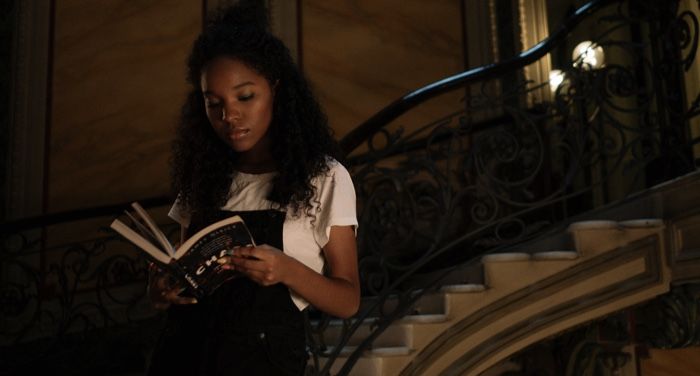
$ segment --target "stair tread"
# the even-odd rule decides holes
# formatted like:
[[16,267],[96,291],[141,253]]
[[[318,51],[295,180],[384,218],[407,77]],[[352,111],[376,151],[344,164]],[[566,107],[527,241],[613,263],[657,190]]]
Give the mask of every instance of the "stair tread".
[[648,228],[661,227],[664,225],[664,221],[662,219],[654,218],[645,218],[641,219],[638,219],[622,221],[621,220],[620,225],[626,228]]
[[426,314],[410,315],[406,316],[399,320],[400,323],[435,323],[447,321],[448,319],[447,315],[443,313],[439,314]]
[[[366,358],[382,356],[398,356],[407,355],[411,353],[412,349],[406,346],[389,346],[385,347],[378,347],[367,350],[363,353],[362,357]],[[353,353],[359,346],[344,346],[340,351],[337,357],[346,357]],[[327,357],[335,350],[335,346],[327,346],[327,350],[319,354],[323,357]]]
[[482,263],[497,262],[524,261],[530,260],[531,256],[529,253],[521,252],[511,252],[509,253],[499,253],[489,254],[482,257]]
[[546,251],[544,252],[538,252],[533,254],[532,257],[533,260],[571,260],[579,258],[579,253],[575,251]]
[[571,223],[568,227],[567,231],[570,232],[584,230],[592,230],[615,229],[619,229],[620,225],[617,221],[609,220],[588,220],[586,221],[580,221]]
[[[436,313],[424,314],[419,313],[415,314],[410,314],[405,316],[396,322],[403,323],[425,323],[442,322],[447,320],[447,315],[443,313]],[[371,325],[380,319],[377,317],[369,317],[362,321],[362,325]],[[343,320],[336,319],[329,321],[328,326],[339,327],[344,325]],[[356,321],[354,318],[352,324]],[[311,324],[314,324],[313,320]]]
[[440,291],[443,292],[463,293],[478,292],[482,292],[486,290],[486,286],[482,284],[451,284],[449,285],[445,285],[441,287]]

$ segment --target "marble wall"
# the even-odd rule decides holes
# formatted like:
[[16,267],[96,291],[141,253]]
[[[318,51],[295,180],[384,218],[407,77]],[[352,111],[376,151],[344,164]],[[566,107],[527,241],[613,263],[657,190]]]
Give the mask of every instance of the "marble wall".
[[48,212],[90,207],[161,195],[168,192],[169,179],[167,163],[173,131],[186,88],[184,80],[186,56],[193,40],[201,28],[201,1],[154,0],[140,1],[106,0],[55,0],[51,104],[48,189]]
[[[463,56],[461,16],[461,0],[435,0],[428,3],[422,0],[355,0],[351,1],[303,0],[301,4],[302,24],[302,65],[327,113],[339,138],[397,98],[422,86],[463,70],[464,61]],[[424,105],[396,121],[392,126],[403,126],[410,128],[434,120],[458,107],[462,93],[457,93]]]
[[700,347],[691,347],[676,349],[650,349],[647,357],[641,359],[640,364],[639,374],[643,376],[696,376],[700,367]]
[[[168,193],[168,160],[173,130],[186,88],[184,81],[184,61],[192,41],[201,28],[202,1],[151,0],[135,2],[119,0],[61,0],[55,2],[48,161],[47,204],[49,213],[129,201]],[[427,7],[422,0],[343,1],[305,0],[300,2],[302,67],[312,83],[339,137],[403,94],[463,69],[463,57],[460,0],[434,0]],[[410,127],[428,122],[459,107],[460,92],[425,105],[398,120],[395,124]]]

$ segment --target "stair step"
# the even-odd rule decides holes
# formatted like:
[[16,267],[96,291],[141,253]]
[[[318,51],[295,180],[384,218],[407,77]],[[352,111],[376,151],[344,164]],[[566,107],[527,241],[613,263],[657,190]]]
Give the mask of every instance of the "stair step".
[[[444,295],[437,291],[435,292],[426,292],[415,301],[409,310],[409,314],[435,314],[444,312]],[[379,316],[382,312],[386,313],[395,310],[400,302],[400,297],[397,295],[387,297],[387,298],[381,305],[381,307],[377,306],[378,298],[363,299],[359,312],[367,312],[367,316]],[[412,292],[411,298],[419,294],[424,293],[421,289]]]
[[642,219],[628,220],[619,222],[622,227],[627,228],[658,228],[664,226],[664,222],[662,219],[652,218]]
[[[385,376],[390,374],[394,374],[399,370],[404,368],[411,358],[411,349],[400,347],[394,348],[377,348],[366,352],[360,357],[352,368],[349,373],[350,376]],[[336,359],[330,368],[330,374],[335,375],[340,371],[351,351],[347,351]],[[325,365],[329,358],[320,357],[319,361],[321,368]]]
[[538,252],[533,254],[532,257],[533,260],[541,261],[548,260],[573,260],[579,258],[578,252],[574,251],[549,251],[547,252]]
[[444,269],[434,271],[410,277],[408,282],[405,284],[416,287],[422,287],[435,285],[436,281],[440,285],[453,285],[479,283],[483,282],[483,271],[481,263],[477,261],[473,261],[465,264],[450,268],[451,270],[447,271]]
[[[443,323],[448,320],[448,316],[444,313],[440,314],[430,314],[408,315],[396,321],[386,328],[374,341],[374,345],[378,347],[387,347],[408,346],[412,345],[412,336],[413,325],[418,325],[439,323]],[[374,325],[379,318],[367,318],[357,329],[347,341],[345,346],[355,346],[360,343],[372,333]],[[340,320],[333,320],[328,325],[324,331],[323,335],[324,343],[328,345],[333,345],[339,343],[344,333],[343,329],[345,324]]]
[[[354,365],[349,374],[353,376],[382,376],[382,358],[378,357],[361,357]],[[345,358],[350,354],[349,351],[347,355],[336,358],[330,368],[330,374],[334,375],[338,374],[345,362]],[[320,368],[324,367],[328,361],[328,358],[319,357]]]
[[[375,356],[398,356],[407,355],[411,353],[411,348],[406,346],[395,346],[391,347],[375,347],[371,349],[365,351],[363,355],[364,357]],[[351,355],[359,346],[345,346],[339,351],[338,357],[345,358]],[[331,346],[326,347],[327,350],[322,353],[321,352],[321,356],[326,357],[331,355],[336,348],[337,347]]]
[[610,220],[589,220],[587,221],[582,221],[571,223],[568,228],[568,231],[571,232],[585,230],[611,230],[609,229],[620,230],[621,228],[619,222]]
[[444,294],[438,291],[434,292],[430,292],[423,295],[415,302],[410,314],[415,315],[441,314],[445,312],[444,304]]
[[447,314],[422,314],[420,315],[410,315],[406,316],[399,321],[399,323],[439,323],[444,322],[448,320]]
[[452,285],[446,285],[441,287],[440,291],[446,293],[469,293],[482,292],[486,290],[486,286],[482,284],[456,284]]
[[489,296],[494,295],[504,296],[528,285],[576,265],[576,261],[580,256],[577,252],[569,251],[551,251],[532,254],[526,253],[492,254],[483,257],[486,282],[489,287]]
[[387,347],[373,348],[369,353],[373,356],[384,356],[388,357],[408,355],[413,351],[408,347],[404,346],[398,347]]
[[543,252],[557,250],[574,250],[575,246],[571,235],[565,231],[567,227],[558,226],[545,233],[531,240],[519,244],[514,247],[520,250],[526,250],[527,253]]
[[607,220],[600,220],[582,221],[573,223],[569,226],[568,230],[573,236],[577,251],[585,256],[594,256],[606,251],[624,246],[632,242],[653,234],[663,229],[664,225],[663,220],[651,218],[637,219],[619,222]]
[[[373,345],[376,347],[387,347],[406,346],[411,345],[411,336],[410,329],[405,325],[400,325],[395,323],[386,328],[374,341]],[[379,318],[367,318],[357,329],[346,342],[346,346],[351,348],[358,345],[372,333],[374,325]],[[344,323],[340,320],[333,320],[328,325],[323,334],[324,343],[330,346],[340,343],[341,338],[344,334]]]
[[532,256],[528,253],[522,252],[513,252],[509,253],[499,253],[487,254],[481,258],[483,264],[492,263],[506,262],[523,261],[529,261]]

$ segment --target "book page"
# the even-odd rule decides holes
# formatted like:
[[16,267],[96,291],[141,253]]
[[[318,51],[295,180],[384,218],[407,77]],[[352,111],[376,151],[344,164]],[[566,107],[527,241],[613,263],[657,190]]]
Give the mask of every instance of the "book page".
[[174,248],[167,238],[163,233],[158,227],[157,225],[139,203],[135,202],[131,205],[137,214],[141,217],[151,230],[161,244],[164,250],[166,250],[171,257],[174,257],[175,252]]
[[154,259],[165,265],[169,264],[172,258],[156,247],[141,236],[124,223],[117,219],[115,219],[110,226],[113,229],[136,246],[149,254]]
[[155,246],[158,247],[160,246],[155,234],[144,224],[142,220],[140,220],[133,215],[127,210],[125,210],[124,213],[131,221],[128,225],[138,233],[146,240],[150,242]]

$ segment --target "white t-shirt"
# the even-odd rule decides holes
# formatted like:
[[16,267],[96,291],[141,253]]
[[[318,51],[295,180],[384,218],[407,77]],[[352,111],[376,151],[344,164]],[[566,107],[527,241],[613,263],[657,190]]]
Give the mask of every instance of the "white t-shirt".
[[[285,253],[301,262],[318,273],[322,273],[325,261],[321,250],[328,243],[331,226],[354,226],[357,230],[356,205],[355,191],[348,170],[334,159],[329,161],[329,171],[313,179],[312,183],[316,190],[311,200],[311,210],[303,210],[297,218],[288,210],[283,226],[283,244]],[[231,185],[229,199],[221,209],[231,211],[273,210],[277,206],[266,198],[272,188],[272,180],[276,173],[252,174],[237,172]],[[184,227],[190,226],[190,215],[176,200],[168,215]],[[308,302],[291,291],[292,300],[300,310],[308,306]],[[313,213],[315,218],[306,214]]]

